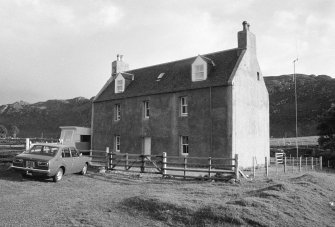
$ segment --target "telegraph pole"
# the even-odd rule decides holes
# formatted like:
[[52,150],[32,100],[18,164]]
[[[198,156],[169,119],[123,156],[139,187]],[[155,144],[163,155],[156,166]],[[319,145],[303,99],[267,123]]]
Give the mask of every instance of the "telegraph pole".
[[293,61],[294,71],[294,76],[293,74],[294,81],[295,85],[294,83],[295,89],[295,126],[296,136],[295,140],[296,146],[296,154],[298,159],[298,140],[297,142],[298,134],[298,128],[297,124],[298,120],[297,115],[297,94],[296,83],[297,85],[296,81],[297,81],[295,70],[295,64],[298,60],[298,58],[297,58]]

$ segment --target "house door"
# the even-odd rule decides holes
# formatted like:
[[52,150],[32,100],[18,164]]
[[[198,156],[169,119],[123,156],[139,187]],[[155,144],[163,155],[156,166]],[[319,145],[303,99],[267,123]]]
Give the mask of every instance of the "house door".
[[143,154],[146,155],[151,155],[151,137],[144,137],[143,146]]

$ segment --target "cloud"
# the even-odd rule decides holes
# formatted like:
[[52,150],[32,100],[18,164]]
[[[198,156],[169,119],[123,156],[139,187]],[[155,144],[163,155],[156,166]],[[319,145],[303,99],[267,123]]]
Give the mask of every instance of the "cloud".
[[[237,33],[242,27],[241,22],[246,19],[251,25],[251,31],[257,36],[257,54],[264,75],[278,75],[292,72],[292,60],[299,54],[298,71],[303,73],[328,74],[335,76],[335,67],[331,60],[335,58],[333,45],[335,38],[335,1],[329,0],[317,1],[313,0],[279,1],[247,0],[213,0],[209,1],[197,0],[172,0],[166,1],[148,0],[142,1],[122,0],[0,0],[0,75],[2,79],[0,90],[5,80],[7,92],[17,84],[22,84],[32,88],[41,85],[38,94],[30,93],[21,86],[16,87],[24,90],[23,97],[35,97],[40,94],[40,100],[55,98],[71,98],[77,96],[91,97],[97,93],[110,76],[110,63],[114,60],[117,53],[124,54],[124,58],[132,69],[176,60],[188,57],[237,47]],[[6,95],[6,100],[10,100],[10,95]],[[12,101],[18,101],[17,95]],[[53,88],[60,88],[61,92]]]
[[123,15],[123,14],[119,9],[112,5],[110,5],[108,6],[103,8],[97,13],[95,17],[95,21],[94,22],[99,25],[101,20],[103,26],[106,27],[108,27],[112,25],[117,24],[117,22],[119,22]]

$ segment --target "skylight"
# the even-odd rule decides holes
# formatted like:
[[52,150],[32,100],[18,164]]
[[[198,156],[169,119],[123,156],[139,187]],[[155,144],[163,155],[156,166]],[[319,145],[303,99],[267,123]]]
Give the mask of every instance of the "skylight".
[[157,78],[156,81],[160,81],[165,74],[166,73],[160,73]]

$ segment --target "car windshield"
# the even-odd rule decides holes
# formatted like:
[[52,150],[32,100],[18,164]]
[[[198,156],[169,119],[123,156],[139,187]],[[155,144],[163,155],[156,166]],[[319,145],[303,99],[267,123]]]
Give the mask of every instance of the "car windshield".
[[43,155],[46,156],[55,156],[57,153],[58,149],[57,147],[42,145],[34,145],[32,148],[24,152],[27,154]]

